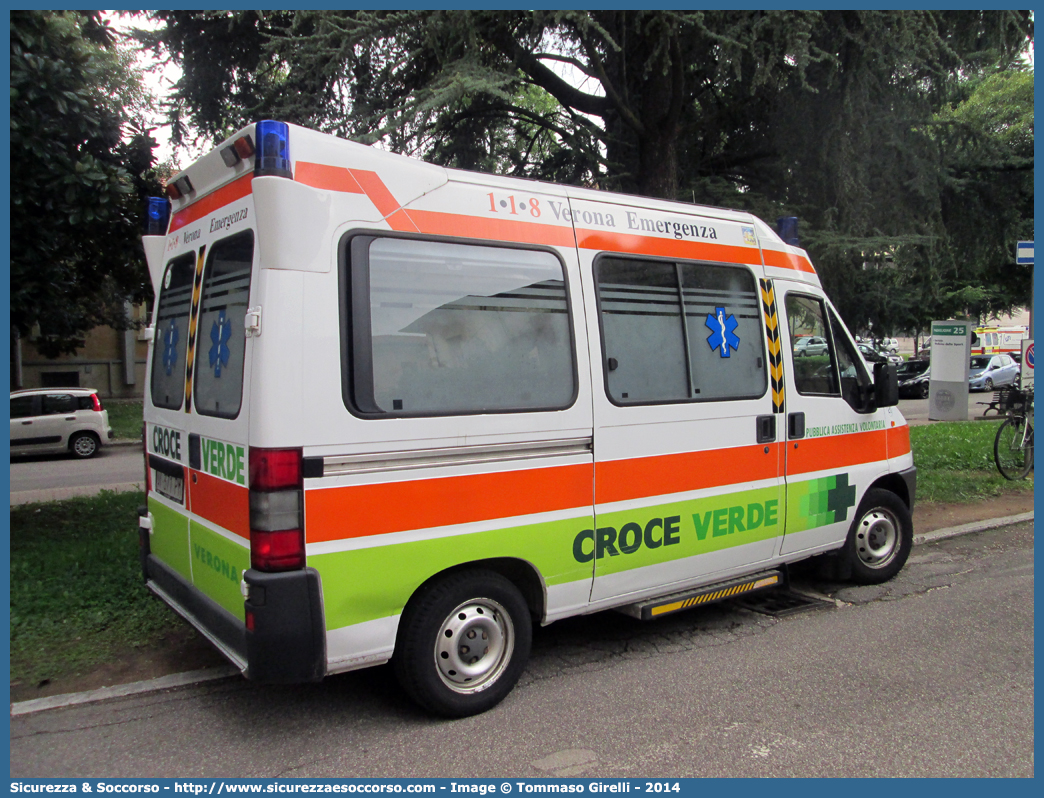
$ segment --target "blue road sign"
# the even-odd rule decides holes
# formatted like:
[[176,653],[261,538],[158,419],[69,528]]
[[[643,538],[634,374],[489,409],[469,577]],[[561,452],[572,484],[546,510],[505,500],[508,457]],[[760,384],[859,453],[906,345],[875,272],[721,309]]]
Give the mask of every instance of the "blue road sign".
[[1032,265],[1034,262],[1034,241],[1018,241],[1016,249],[1016,263]]

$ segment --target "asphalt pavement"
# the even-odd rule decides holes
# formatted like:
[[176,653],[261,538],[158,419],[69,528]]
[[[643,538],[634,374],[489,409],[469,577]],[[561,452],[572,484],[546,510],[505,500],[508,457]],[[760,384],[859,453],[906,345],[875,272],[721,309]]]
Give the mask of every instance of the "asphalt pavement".
[[1034,588],[1032,523],[1023,523],[916,546],[905,570],[884,586],[856,587],[809,581],[797,585],[829,599],[820,609],[777,618],[728,602],[644,623],[612,612],[562,621],[535,631],[533,656],[519,686],[502,704],[485,714],[451,723],[431,718],[404,699],[387,666],[344,674],[311,686],[257,686],[237,677],[11,718],[11,777],[417,777],[788,777],[1032,777],[1034,773]]
[[40,455],[12,458],[10,468],[10,500],[12,505],[34,502],[62,500],[79,496],[93,495],[104,489],[118,491],[142,490],[144,483],[144,464],[140,441],[119,441],[114,445],[104,446],[94,458],[82,460],[63,455]]

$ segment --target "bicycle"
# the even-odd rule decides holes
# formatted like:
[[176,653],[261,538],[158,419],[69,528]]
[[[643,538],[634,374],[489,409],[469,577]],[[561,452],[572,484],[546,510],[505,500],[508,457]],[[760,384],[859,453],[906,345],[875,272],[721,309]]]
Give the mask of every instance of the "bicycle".
[[1033,390],[1023,391],[1013,387],[1001,393],[1000,410],[1006,413],[1007,417],[998,430],[994,444],[994,458],[1001,475],[1010,480],[1017,480],[1025,478],[1033,467],[1034,434],[1031,420],[1033,412]]

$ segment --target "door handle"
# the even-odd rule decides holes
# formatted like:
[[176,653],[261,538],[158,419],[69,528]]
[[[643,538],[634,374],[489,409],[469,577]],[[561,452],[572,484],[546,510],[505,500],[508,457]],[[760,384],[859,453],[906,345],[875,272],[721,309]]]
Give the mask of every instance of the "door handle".
[[788,438],[792,440],[805,438],[805,416],[804,412],[795,412],[788,414]]
[[30,421],[24,421],[20,423],[23,425],[30,425],[34,422]]
[[756,420],[756,425],[757,435],[756,439],[758,444],[772,442],[776,440],[776,430],[775,415],[765,415],[763,416],[758,416]]

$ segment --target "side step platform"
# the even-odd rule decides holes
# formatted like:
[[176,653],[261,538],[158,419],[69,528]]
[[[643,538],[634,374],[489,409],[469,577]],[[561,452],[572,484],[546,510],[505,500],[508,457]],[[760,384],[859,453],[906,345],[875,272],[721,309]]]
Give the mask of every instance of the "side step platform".
[[784,569],[772,569],[701,587],[654,598],[615,608],[619,612],[641,620],[651,620],[678,611],[763,590],[782,587],[789,583]]

